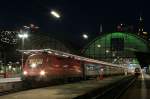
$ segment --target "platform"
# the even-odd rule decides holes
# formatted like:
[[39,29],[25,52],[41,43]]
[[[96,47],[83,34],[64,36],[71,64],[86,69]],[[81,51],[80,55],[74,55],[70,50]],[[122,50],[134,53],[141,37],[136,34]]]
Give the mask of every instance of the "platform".
[[19,77],[15,77],[17,78],[0,78],[0,83],[15,82],[17,82],[21,81],[21,78]]
[[92,90],[106,86],[119,80],[125,77],[126,76],[118,76],[116,77],[108,78],[101,80],[92,80],[77,82],[78,83],[67,84],[55,86],[48,87],[36,89],[29,90],[15,93],[3,96],[0,96],[0,99],[71,99],[81,95],[83,95],[88,92]]

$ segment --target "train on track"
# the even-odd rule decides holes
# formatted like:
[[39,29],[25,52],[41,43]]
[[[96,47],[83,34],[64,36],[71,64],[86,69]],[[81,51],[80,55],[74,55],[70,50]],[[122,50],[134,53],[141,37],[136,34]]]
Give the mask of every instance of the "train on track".
[[139,68],[135,68],[134,73],[135,76],[137,76],[141,75],[141,69]]
[[109,63],[102,61],[92,59],[75,55],[63,52],[50,49],[45,49],[43,50],[22,50],[22,52],[30,54],[26,60],[25,64],[23,68],[23,77],[22,77],[24,81],[30,80],[31,81],[46,81],[61,80],[59,79],[64,80],[68,79],[68,80],[72,79],[77,80],[86,79],[104,76],[121,75],[123,75],[125,72],[125,67],[118,65]]

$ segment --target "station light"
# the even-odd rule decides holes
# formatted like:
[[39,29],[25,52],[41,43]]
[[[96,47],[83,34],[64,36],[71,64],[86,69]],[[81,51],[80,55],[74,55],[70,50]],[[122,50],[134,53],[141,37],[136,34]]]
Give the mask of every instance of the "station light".
[[19,38],[28,38],[28,34],[24,33],[26,34],[18,34]]
[[12,68],[14,72],[15,70],[16,72],[16,68]]
[[88,35],[86,34],[84,34],[82,35],[84,39],[88,39]]
[[109,53],[109,50],[106,50],[106,53]]
[[58,18],[60,18],[60,17],[59,13],[53,10],[52,12],[51,10],[51,14],[55,17]]
[[23,74],[26,75],[27,75],[27,71],[24,71]]
[[9,69],[13,68],[11,67],[13,66],[9,65]]
[[99,48],[102,46],[99,44],[96,46]]

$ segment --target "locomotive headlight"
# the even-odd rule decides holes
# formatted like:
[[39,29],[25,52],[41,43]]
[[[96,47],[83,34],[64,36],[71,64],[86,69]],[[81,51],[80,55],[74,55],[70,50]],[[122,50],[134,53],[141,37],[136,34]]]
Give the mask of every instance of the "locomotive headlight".
[[23,74],[26,75],[27,75],[27,71],[24,71]]
[[41,76],[44,76],[45,75],[45,71],[43,70],[41,70],[40,73]]
[[35,68],[36,66],[36,64],[34,63],[30,65],[32,66],[30,67]]

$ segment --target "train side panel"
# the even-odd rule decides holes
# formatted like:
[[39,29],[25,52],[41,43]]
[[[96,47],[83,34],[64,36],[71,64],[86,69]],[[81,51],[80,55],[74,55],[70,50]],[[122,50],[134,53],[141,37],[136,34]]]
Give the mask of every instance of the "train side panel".
[[95,77],[100,74],[100,65],[88,62],[86,62],[84,63],[85,75],[87,77]]

